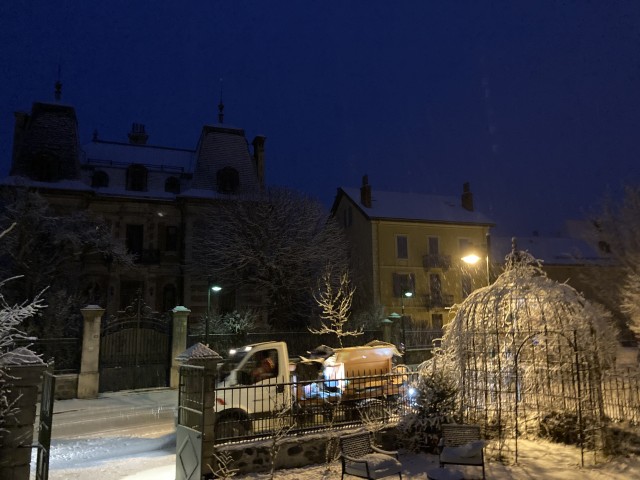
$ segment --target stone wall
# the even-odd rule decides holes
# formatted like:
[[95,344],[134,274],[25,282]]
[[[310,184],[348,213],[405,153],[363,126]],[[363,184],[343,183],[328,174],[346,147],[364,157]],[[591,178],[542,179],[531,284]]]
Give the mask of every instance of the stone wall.
[[[331,461],[338,458],[338,439],[340,435],[364,431],[363,427],[356,429],[288,437],[282,440],[275,463],[276,469],[298,468],[310,465],[326,464],[327,460],[327,443],[331,441],[335,455],[331,455]],[[242,474],[254,472],[268,472],[271,468],[270,448],[272,444],[269,439],[245,445],[236,445],[222,448],[220,449],[230,453],[234,461],[232,468],[238,469],[238,473]],[[395,428],[376,434],[376,442],[381,448],[394,451],[397,447],[397,434]]]
[[63,400],[72,399],[77,397],[78,378],[78,374],[56,374],[56,382],[54,396],[55,400]]

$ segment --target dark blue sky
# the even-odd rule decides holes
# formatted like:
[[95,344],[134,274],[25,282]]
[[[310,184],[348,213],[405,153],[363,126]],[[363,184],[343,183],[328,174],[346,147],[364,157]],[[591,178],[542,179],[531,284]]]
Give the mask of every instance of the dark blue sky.
[[225,123],[244,128],[250,140],[255,134],[266,134],[267,182],[303,190],[330,206],[338,186],[358,186],[364,173],[375,189],[459,195],[464,182],[470,181],[477,208],[498,223],[497,233],[506,235],[555,234],[567,218],[580,218],[610,190],[640,181],[640,2],[568,1],[493,2],[407,1],[214,1],[32,1],[24,0],[0,5],[0,63],[3,67],[0,95],[0,173],[7,174],[10,161],[14,111],[29,109],[33,101],[51,101],[59,64],[63,85],[63,102],[76,106],[83,143],[90,141],[94,128],[102,139],[125,141],[132,122],[145,123],[151,144],[195,148],[202,124],[215,123],[222,77]]

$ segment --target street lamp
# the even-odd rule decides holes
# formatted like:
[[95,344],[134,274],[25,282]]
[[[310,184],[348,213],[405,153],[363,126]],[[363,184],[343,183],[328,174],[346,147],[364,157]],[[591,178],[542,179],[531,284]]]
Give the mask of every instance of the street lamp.
[[[490,235],[488,232],[486,235],[486,250],[487,250],[485,259],[486,261],[486,277],[487,285],[491,285],[490,260]],[[482,258],[473,252],[461,257],[461,260],[470,265],[474,265],[480,261]]]
[[413,292],[409,291],[404,291],[401,296],[401,320],[402,340],[404,348],[403,351],[403,360],[405,359],[406,345],[406,340],[405,317],[405,311],[404,298],[410,298],[413,296]]
[[211,316],[211,292],[217,293],[221,291],[221,287],[217,285],[210,285],[209,283],[207,290],[207,312],[205,326],[205,344],[209,347],[209,324]]

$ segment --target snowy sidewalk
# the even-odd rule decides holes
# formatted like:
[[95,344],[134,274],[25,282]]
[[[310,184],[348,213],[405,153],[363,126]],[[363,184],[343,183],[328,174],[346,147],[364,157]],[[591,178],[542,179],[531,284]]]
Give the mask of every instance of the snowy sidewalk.
[[164,389],[156,389],[114,392],[101,394],[95,399],[81,399],[59,400],[54,402],[54,408],[52,438],[64,438],[70,436],[88,436],[106,429],[116,429],[148,424],[163,425],[173,425],[174,415],[178,400],[178,390]]

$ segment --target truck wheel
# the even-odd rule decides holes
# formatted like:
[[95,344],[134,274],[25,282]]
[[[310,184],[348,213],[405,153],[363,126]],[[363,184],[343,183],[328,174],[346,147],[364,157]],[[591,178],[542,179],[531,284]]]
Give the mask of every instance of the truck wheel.
[[222,417],[215,425],[215,437],[219,439],[226,438],[230,439],[244,436],[249,432],[245,424],[241,419],[234,415],[235,416]]

